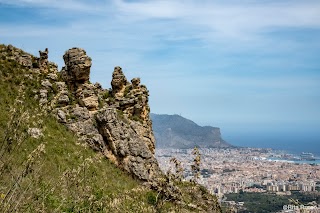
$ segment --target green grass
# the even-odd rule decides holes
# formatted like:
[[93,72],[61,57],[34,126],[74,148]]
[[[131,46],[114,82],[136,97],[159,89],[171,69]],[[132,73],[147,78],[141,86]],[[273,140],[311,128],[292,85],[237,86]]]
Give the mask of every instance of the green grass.
[[289,201],[291,199],[297,200],[303,205],[307,206],[309,202],[314,202],[320,203],[320,199],[318,193],[310,193],[294,192],[293,190],[291,195],[278,195],[271,193],[248,193],[250,192],[239,193],[227,194],[226,196],[228,200],[232,200],[238,202],[245,202],[244,206],[248,212],[276,212],[282,210],[284,205],[295,205]]

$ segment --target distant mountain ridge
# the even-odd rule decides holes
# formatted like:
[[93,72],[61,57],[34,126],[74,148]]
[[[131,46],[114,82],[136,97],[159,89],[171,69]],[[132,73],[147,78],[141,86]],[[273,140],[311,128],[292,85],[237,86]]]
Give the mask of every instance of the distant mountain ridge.
[[216,127],[206,126],[203,127],[198,125],[194,122],[179,115],[155,114],[151,113],[150,115],[153,123],[153,129],[156,140],[156,148],[194,148],[195,146],[203,148],[219,148],[232,147],[232,145],[223,140],[221,136],[220,128]]

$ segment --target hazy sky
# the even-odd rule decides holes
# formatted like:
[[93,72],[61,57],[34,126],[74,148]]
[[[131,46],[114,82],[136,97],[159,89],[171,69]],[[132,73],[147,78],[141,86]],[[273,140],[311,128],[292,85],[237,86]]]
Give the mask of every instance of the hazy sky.
[[91,82],[101,82],[106,89],[110,87],[111,76],[114,66],[120,65],[129,79],[138,76],[150,91],[151,110],[155,113],[180,114],[202,125],[220,126],[224,135],[247,132],[283,132],[294,135],[298,132],[304,134],[320,132],[320,0],[157,0],[8,0],[0,0],[0,43],[12,44],[38,56],[38,51],[49,47],[49,59],[58,63],[60,69],[63,64],[62,56],[66,50],[74,46],[84,48],[93,60],[91,72]]

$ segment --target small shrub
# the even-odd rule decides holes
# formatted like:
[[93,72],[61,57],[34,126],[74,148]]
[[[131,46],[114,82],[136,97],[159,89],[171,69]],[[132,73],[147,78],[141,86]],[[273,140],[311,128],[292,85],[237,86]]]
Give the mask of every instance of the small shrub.
[[109,90],[106,90],[102,97],[104,99],[106,99],[110,97],[110,94]]
[[139,116],[135,115],[134,115],[130,118],[133,120],[138,122],[143,123],[143,121]]
[[35,68],[40,68],[38,61],[39,60],[35,57],[32,57],[32,67]]
[[70,105],[74,105],[78,103],[77,99],[69,92],[68,95]]
[[99,96],[98,101],[98,105],[99,109],[103,108],[104,104],[104,102]]
[[195,147],[192,152],[192,153],[194,156],[194,162],[191,166],[192,174],[193,174],[193,178],[192,180],[193,182],[197,182],[197,181],[200,177],[200,171],[201,157],[199,149],[196,147]]
[[124,117],[124,112],[120,110],[117,109],[117,113],[119,117],[123,119]]
[[58,93],[58,89],[56,84],[54,84],[56,83],[52,84],[52,90],[54,94],[57,94]]
[[155,206],[157,203],[157,198],[155,192],[151,191],[149,191],[149,193],[148,191],[146,195],[147,197],[147,202],[152,205]]
[[110,96],[109,98],[108,96],[107,103],[110,104],[116,103],[115,102],[115,98]]
[[68,118],[66,119],[77,120],[77,116],[74,115],[74,114],[70,114],[65,117]]
[[128,97],[127,96],[132,88],[132,87],[130,84],[128,87],[127,85],[124,91],[124,97]]

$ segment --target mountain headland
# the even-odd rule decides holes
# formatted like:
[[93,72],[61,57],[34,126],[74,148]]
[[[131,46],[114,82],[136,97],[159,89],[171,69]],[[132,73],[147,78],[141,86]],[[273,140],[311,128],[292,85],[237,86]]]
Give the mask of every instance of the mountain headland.
[[232,145],[223,140],[221,135],[220,128],[216,127],[206,126],[203,127],[198,125],[194,122],[179,115],[155,114],[151,113],[151,118],[153,125],[153,129],[156,140],[156,147],[163,148],[176,148],[185,149],[197,147],[204,148],[229,148],[233,147]]

